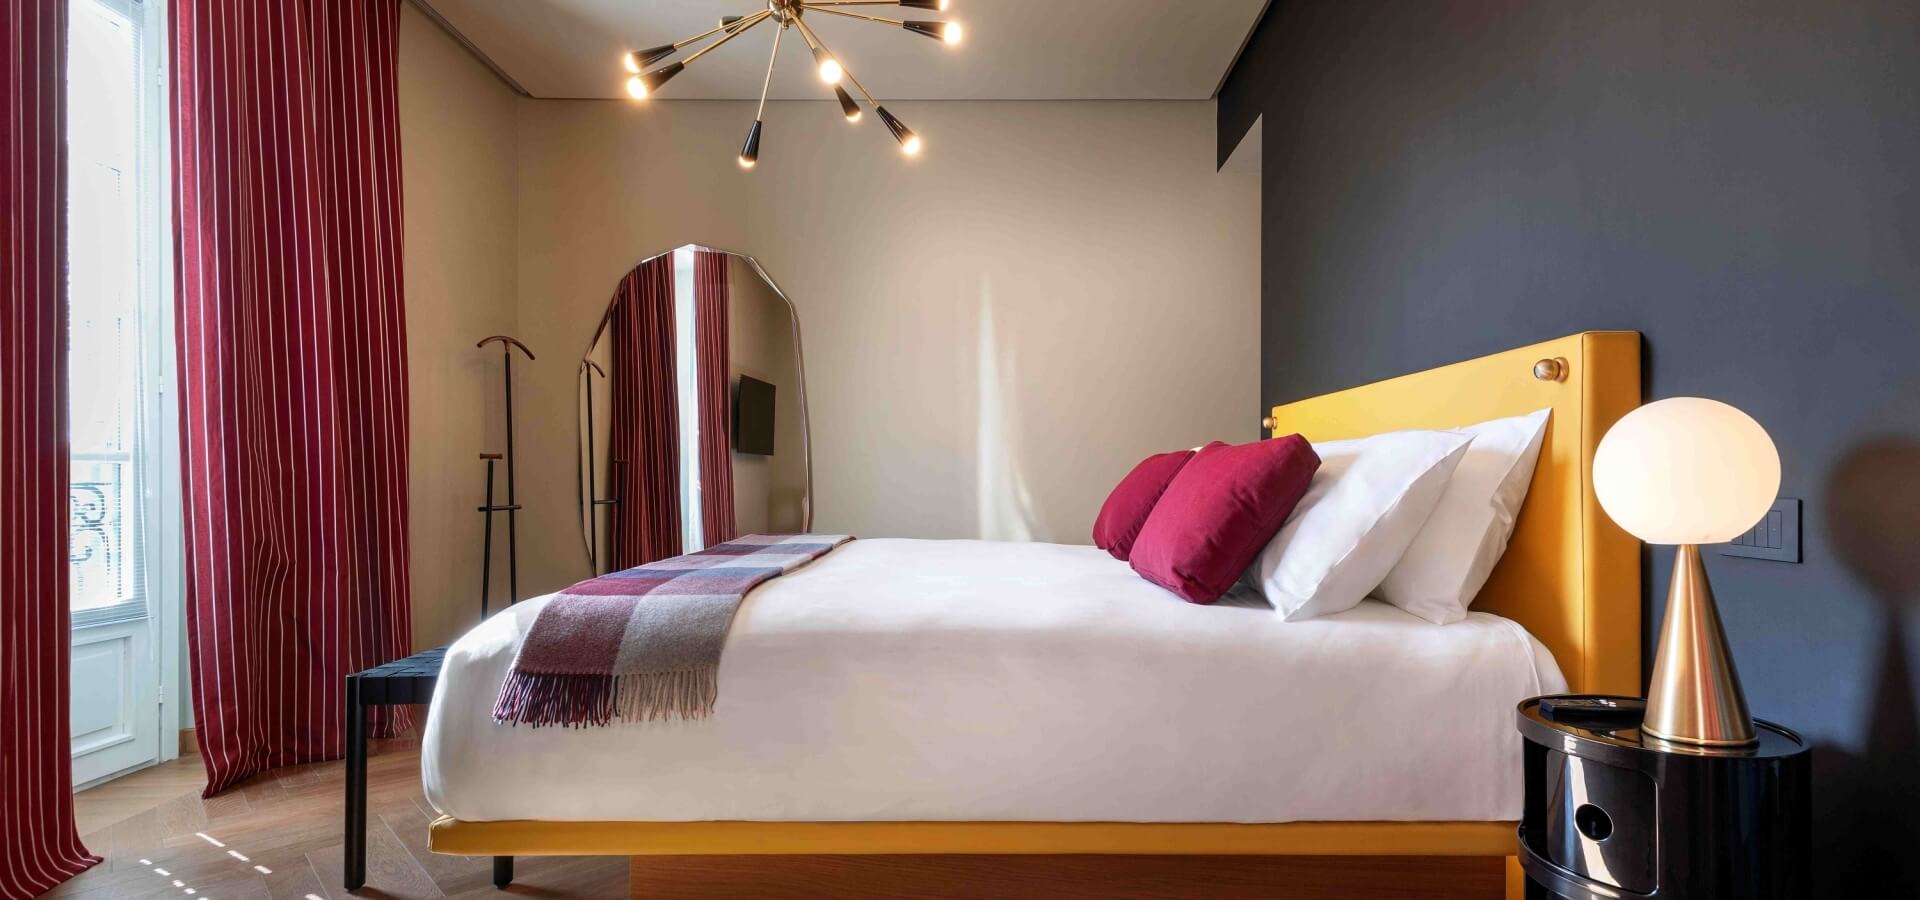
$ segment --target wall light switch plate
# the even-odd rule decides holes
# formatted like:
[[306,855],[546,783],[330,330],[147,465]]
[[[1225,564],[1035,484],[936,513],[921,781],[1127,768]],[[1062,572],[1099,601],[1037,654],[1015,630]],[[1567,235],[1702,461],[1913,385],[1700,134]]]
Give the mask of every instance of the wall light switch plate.
[[1764,518],[1751,530],[1730,542],[1720,546],[1720,554],[1796,563],[1801,562],[1801,540],[1800,536],[1801,500],[1791,498],[1781,498],[1776,500]]

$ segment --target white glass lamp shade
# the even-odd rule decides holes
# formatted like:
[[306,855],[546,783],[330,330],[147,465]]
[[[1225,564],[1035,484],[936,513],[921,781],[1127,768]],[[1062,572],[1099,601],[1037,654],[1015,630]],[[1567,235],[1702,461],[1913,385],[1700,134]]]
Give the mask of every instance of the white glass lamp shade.
[[1705,398],[1679,397],[1649,403],[1623,416],[1604,436],[1595,454],[1592,475],[1597,498],[1609,516],[1622,528],[1650,544],[1718,544],[1738,536],[1762,519],[1778,494],[1781,473],[1777,450],[1764,429],[1749,415],[1729,405]]

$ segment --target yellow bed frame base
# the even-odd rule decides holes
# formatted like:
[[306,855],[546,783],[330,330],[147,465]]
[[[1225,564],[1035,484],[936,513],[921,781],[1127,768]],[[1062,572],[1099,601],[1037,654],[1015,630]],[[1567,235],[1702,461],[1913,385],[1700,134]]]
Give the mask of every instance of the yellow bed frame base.
[[[430,827],[435,852],[471,856],[632,855],[634,897],[771,896],[830,879],[833,888],[800,889],[799,896],[994,896],[1105,897],[1193,895],[1213,897],[1521,897],[1513,822],[1308,822],[1273,824],[1056,822],[465,822],[443,817]],[[1552,416],[1532,485],[1504,556],[1474,606],[1520,622],[1550,649],[1574,691],[1638,694],[1640,671],[1640,546],[1601,513],[1590,483],[1592,455],[1608,426],[1640,403],[1640,338],[1633,332],[1590,332],[1276,407],[1272,432],[1325,441],[1409,428],[1448,428],[1551,408]]]
[[1262,898],[1368,900],[1372,898],[1522,898],[1512,822],[1315,822],[1262,824],[1069,822],[565,822],[531,821],[468,822],[442,817],[431,824],[430,845],[435,852],[469,856],[631,856],[631,898],[851,897],[976,898],[1007,897],[1087,898],[1150,897]]
[[1087,854],[1385,856],[1509,856],[1514,850],[1514,822],[1320,822],[1247,824],[1225,823],[1014,822],[762,822],[748,821],[642,822],[462,821],[443,816],[431,824],[431,848],[436,852],[465,856],[648,855]]

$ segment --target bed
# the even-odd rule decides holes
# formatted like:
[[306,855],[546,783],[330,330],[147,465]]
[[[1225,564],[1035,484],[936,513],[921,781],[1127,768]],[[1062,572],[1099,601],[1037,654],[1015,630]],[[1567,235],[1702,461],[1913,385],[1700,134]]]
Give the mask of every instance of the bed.
[[861,539],[754,591],[740,607],[721,662],[722,704],[710,720],[579,730],[500,727],[486,713],[541,600],[529,601],[484,623],[451,647],[428,725],[422,770],[429,799],[444,816],[431,825],[433,850],[464,855],[632,855],[632,896],[743,896],[830,878],[833,896],[966,895],[1155,896],[1205,883],[1209,896],[1496,896],[1518,890],[1511,861],[1521,782],[1511,708],[1520,698],[1567,689],[1637,694],[1640,666],[1638,545],[1601,515],[1586,477],[1601,433],[1640,400],[1637,334],[1587,333],[1274,408],[1271,429],[1323,441],[1404,428],[1448,427],[1550,407],[1554,410],[1532,486],[1507,552],[1466,622],[1436,627],[1376,601],[1327,618],[1284,624],[1251,593],[1206,608],[1180,603],[1093,547]]

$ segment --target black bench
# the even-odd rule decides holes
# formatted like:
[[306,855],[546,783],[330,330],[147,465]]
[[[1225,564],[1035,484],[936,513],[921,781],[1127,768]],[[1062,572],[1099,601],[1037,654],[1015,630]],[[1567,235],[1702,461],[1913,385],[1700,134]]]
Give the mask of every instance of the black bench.
[[[366,879],[367,708],[384,705],[426,705],[431,701],[447,649],[441,646],[347,676],[345,686],[346,735],[344,883],[349,892],[363,887]],[[513,856],[494,856],[494,885],[505,888],[513,878]]]

